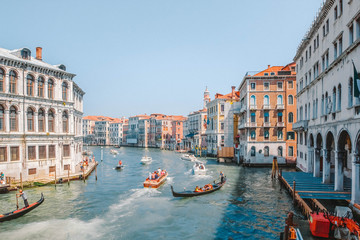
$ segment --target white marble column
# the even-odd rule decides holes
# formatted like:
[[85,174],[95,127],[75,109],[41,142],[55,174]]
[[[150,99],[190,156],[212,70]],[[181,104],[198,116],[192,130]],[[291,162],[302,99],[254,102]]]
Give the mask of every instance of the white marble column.
[[336,151],[335,154],[335,184],[334,182],[335,187],[335,191],[343,191],[344,187],[344,179],[343,166],[343,162],[345,154],[345,152],[343,151]]
[[321,149],[317,149],[319,148],[315,149],[314,154],[314,170],[313,175],[314,177],[318,177],[322,176],[320,174],[320,153]]
[[358,205],[360,202],[360,173],[360,156],[354,153],[352,155],[352,178],[351,197],[351,203],[353,204],[357,203]]
[[330,160],[331,162],[330,156],[331,158],[331,150],[327,149],[323,149],[323,154],[324,158],[323,163],[323,183],[328,184],[331,182],[330,176],[331,168],[330,170],[331,165]]

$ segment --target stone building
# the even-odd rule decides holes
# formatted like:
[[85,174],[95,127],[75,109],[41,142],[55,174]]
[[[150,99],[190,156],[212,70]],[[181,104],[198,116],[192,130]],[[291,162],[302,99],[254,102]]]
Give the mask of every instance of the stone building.
[[294,57],[297,67],[297,120],[293,127],[298,135],[298,153],[297,165],[302,171],[311,172],[317,177],[322,177],[324,183],[334,182],[336,191],[343,191],[345,178],[351,178],[352,184],[352,202],[360,203],[360,183],[359,179],[360,161],[359,157],[360,151],[360,122],[359,77],[355,70],[360,70],[360,1],[327,0],[319,11],[313,23],[301,42]]
[[83,159],[81,154],[83,145],[82,132],[83,97],[85,93],[73,80],[76,75],[66,71],[65,65],[52,65],[43,61],[42,56],[42,48],[38,47],[36,51],[36,58],[32,57],[31,51],[27,48],[9,50],[0,48],[0,170],[7,176],[19,179],[21,172],[23,180],[29,180],[48,176],[56,172],[62,174],[69,169],[74,173],[77,164]]

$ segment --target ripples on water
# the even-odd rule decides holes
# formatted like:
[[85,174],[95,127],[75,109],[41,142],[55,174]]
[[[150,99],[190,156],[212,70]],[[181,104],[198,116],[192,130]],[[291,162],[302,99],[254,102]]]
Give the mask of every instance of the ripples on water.
[[[226,239],[230,237],[234,239],[278,239],[283,227],[287,211],[292,210],[290,198],[285,190],[281,190],[278,182],[272,182],[270,176],[270,170],[265,168],[253,169],[244,168],[233,165],[217,164],[215,160],[208,159],[206,163],[207,175],[201,176],[192,175],[191,170],[193,163],[180,160],[180,155],[172,152],[153,149],[123,148],[119,149],[120,153],[116,158],[109,154],[110,148],[104,148],[104,161],[97,167],[98,179],[97,183],[93,173],[85,184],[81,181],[71,182],[70,187],[66,184],[60,185],[54,191],[54,186],[28,189],[29,202],[34,202],[40,198],[40,193],[44,192],[45,202],[35,210],[25,216],[9,222],[1,223],[0,230],[2,239],[159,239]],[[195,198],[173,198],[170,189],[171,184],[176,191],[181,191],[185,188],[191,190],[197,185],[202,186],[217,178],[221,170],[227,175],[228,181],[221,190],[211,194]],[[158,189],[143,189],[142,184],[149,171],[153,171],[159,167],[166,169],[169,173],[169,178],[165,184]],[[0,212],[7,212],[15,207],[15,192],[4,195],[0,195]],[[139,164],[141,158],[145,153],[153,158],[153,163],[144,166]],[[118,171],[113,169],[120,158],[125,165],[125,169]],[[98,161],[100,158],[100,148],[91,148]]]

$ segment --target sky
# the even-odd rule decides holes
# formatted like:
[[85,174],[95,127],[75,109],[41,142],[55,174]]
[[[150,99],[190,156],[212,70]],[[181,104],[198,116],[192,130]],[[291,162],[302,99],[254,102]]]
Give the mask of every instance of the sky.
[[0,47],[7,49],[29,48],[35,57],[35,47],[43,47],[43,61],[53,64],[64,64],[69,72],[76,74],[74,80],[86,93],[84,97],[84,115],[101,115],[113,117],[127,117],[139,114],[163,113],[169,115],[186,115],[203,107],[203,92],[207,86],[212,100],[216,93],[226,94],[231,92],[231,86],[239,86],[246,72],[266,69],[268,65],[275,66],[282,66],[292,62],[298,46],[315,17],[321,5],[322,0],[194,0],[101,0],[63,0],[59,1],[39,0],[17,0],[15,1],[2,1],[1,8],[2,26],[0,36]]

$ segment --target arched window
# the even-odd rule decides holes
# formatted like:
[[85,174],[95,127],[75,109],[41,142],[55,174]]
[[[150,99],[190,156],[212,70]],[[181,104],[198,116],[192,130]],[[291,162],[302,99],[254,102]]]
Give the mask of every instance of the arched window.
[[278,156],[282,157],[283,155],[283,150],[282,146],[279,146],[278,149]]
[[341,111],[341,84],[339,84],[338,87],[337,91],[338,89],[338,101],[337,110],[340,111]]
[[63,132],[66,133],[68,132],[68,115],[66,111],[64,111],[62,115],[63,128]]
[[43,77],[39,77],[38,80],[38,96],[40,97],[44,97],[44,86],[45,82]]
[[11,72],[10,70],[9,77],[9,91],[10,93],[14,93],[14,94],[16,93],[17,83],[17,76],[16,72],[12,70]]
[[5,73],[3,69],[1,67],[0,70],[0,92],[4,92],[4,87]]
[[0,104],[0,131],[5,131],[5,127],[4,123],[5,123],[4,119],[5,115],[5,109],[2,104],[1,106]]
[[49,79],[48,82],[48,97],[49,99],[53,99],[54,97],[54,90],[53,92],[54,88],[54,81],[51,79]]
[[11,106],[10,109],[10,131],[16,131],[18,130],[17,121],[18,123],[17,118],[17,109],[13,106]]
[[67,101],[67,97],[68,85],[66,82],[63,82],[62,85],[62,99],[65,101]]
[[27,131],[32,132],[34,131],[34,112],[32,108],[28,108],[27,111]]
[[32,75],[28,75],[27,78],[27,95],[29,96],[33,96],[34,94],[34,77]]
[[294,118],[293,120],[293,114],[291,111],[288,115],[288,121],[289,123],[293,123]]
[[353,105],[353,80],[354,79],[350,78],[348,88],[348,107],[352,107]]
[[55,115],[53,110],[49,110],[48,115],[48,131],[50,132],[54,132],[54,121]]
[[253,94],[250,98],[250,105],[255,106],[256,104],[256,98]]
[[252,158],[254,156],[256,156],[256,150],[255,146],[252,146],[251,149],[251,154]]
[[283,104],[283,96],[282,95],[278,95],[277,100],[277,104]]
[[264,148],[264,155],[265,157],[269,156],[269,148],[270,147],[266,146]]
[[332,108],[332,112],[336,112],[336,105],[337,107],[336,100],[337,100],[336,97],[336,87],[334,87],[333,90],[333,94],[332,98],[333,96]]
[[45,113],[43,109],[39,109],[38,114],[38,131],[40,132],[44,132],[45,130]]
[[264,105],[268,106],[269,104],[269,97],[270,96],[266,95],[264,97]]
[[294,96],[290,95],[288,97],[288,103],[289,105],[293,105],[293,97]]

